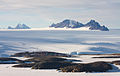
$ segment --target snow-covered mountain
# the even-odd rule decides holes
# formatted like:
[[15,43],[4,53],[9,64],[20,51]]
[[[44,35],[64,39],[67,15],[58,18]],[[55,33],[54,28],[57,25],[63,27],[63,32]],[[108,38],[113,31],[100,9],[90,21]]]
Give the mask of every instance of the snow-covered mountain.
[[98,22],[94,21],[96,20],[92,20],[83,26],[87,27],[91,27],[88,29],[93,30],[98,30],[105,31],[109,31],[109,29],[103,25],[102,27]]
[[99,30],[104,31],[108,31],[110,30],[106,27],[104,26],[102,26],[97,22],[94,20],[92,20],[86,24],[83,24],[77,21],[73,20],[72,20],[67,19],[59,23],[55,24],[54,23],[50,26],[48,27],[61,28],[81,28],[85,27],[88,28],[89,26],[89,30]]
[[66,27],[69,28],[78,28],[84,26],[82,23],[72,20],[67,19],[59,23],[55,24],[54,23],[49,27],[62,28]]
[[8,29],[29,29],[31,28],[24,24],[19,24],[14,28],[10,26],[9,25]]

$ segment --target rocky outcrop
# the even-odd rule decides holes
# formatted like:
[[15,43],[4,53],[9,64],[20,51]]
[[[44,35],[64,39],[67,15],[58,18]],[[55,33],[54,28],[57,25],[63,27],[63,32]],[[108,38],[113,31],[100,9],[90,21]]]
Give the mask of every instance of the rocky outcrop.
[[92,63],[84,64],[80,64],[71,66],[63,67],[65,68],[61,68],[59,69],[63,72],[105,72],[112,69],[112,66],[106,62],[94,62]]

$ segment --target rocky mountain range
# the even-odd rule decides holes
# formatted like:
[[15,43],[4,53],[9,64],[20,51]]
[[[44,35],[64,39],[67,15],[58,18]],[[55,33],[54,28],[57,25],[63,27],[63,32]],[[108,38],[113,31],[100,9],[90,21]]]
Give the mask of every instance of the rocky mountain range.
[[89,30],[96,30],[105,31],[109,31],[109,29],[105,26],[104,25],[102,26],[97,22],[94,20],[90,20],[88,23],[84,24],[81,23],[77,21],[73,20],[72,20],[67,19],[59,23],[55,24],[54,23],[50,26],[48,27],[61,28],[78,28],[85,27],[89,27]]
[[19,24],[15,27],[13,27],[9,26],[8,29],[29,29],[31,28],[24,24]]

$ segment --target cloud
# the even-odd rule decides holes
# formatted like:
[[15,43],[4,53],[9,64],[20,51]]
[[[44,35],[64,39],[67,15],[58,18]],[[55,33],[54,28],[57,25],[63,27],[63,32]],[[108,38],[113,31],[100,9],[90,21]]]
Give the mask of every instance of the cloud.
[[[41,25],[45,25],[48,26],[53,22],[58,22],[66,18],[74,19],[80,21],[84,23],[92,18],[97,20],[104,24],[109,26],[112,27],[118,27],[118,26],[120,23],[118,23],[119,21],[118,22],[120,15],[120,0],[0,0],[0,20],[3,21],[3,25],[4,24],[8,25],[8,23],[13,24],[14,22],[19,21],[24,22],[31,23],[32,27],[45,27]],[[7,24],[5,23],[7,20],[8,22]],[[35,24],[36,21],[36,26]],[[37,26],[40,25],[42,26]]]
[[99,0],[101,1],[97,0],[63,0],[65,1],[61,0],[51,0],[53,1],[49,0],[0,0],[1,6],[2,7],[5,9],[22,9],[26,8],[24,9],[29,8],[27,9],[31,8],[31,9],[35,8],[37,9],[45,7],[54,8],[52,7],[63,8],[79,8],[77,9],[81,8],[79,9],[84,8],[94,8],[92,9],[99,7],[97,8],[103,7],[107,7],[105,6],[112,7],[111,5],[115,5],[114,6],[117,4],[120,4],[120,0]]

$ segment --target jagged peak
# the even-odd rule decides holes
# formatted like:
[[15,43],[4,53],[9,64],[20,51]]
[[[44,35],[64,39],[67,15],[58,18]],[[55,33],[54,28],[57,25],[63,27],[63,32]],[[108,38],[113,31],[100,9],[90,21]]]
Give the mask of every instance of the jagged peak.
[[97,22],[94,20],[90,20],[89,22],[84,25],[87,26],[100,26],[98,27],[102,26]]
[[72,22],[77,22],[77,21],[69,19],[66,19],[61,22],[67,22],[65,21]]
[[90,20],[90,22],[97,22],[94,20]]

